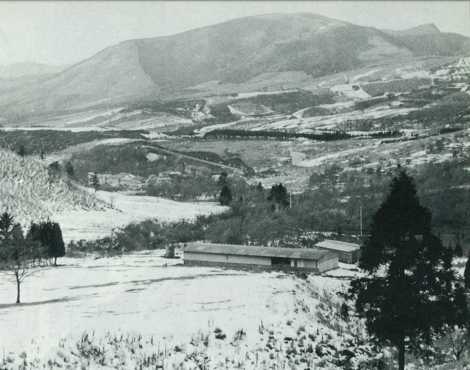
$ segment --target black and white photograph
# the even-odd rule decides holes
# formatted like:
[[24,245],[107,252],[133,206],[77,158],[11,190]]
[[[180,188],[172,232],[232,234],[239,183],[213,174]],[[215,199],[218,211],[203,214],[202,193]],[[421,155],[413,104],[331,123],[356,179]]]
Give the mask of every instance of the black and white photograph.
[[470,1],[0,1],[0,370],[470,370]]

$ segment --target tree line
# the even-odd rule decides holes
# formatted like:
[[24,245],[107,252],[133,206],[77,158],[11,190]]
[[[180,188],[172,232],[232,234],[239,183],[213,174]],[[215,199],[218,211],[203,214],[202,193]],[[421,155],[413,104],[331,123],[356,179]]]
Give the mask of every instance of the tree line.
[[13,216],[5,211],[0,217],[0,271],[13,277],[16,284],[17,291],[16,302],[18,305],[21,300],[21,283],[39,268],[48,265],[52,265],[57,266],[57,258],[61,257],[65,255],[65,247],[61,229],[58,223],[47,221],[36,223],[32,223],[27,233],[24,232],[22,226],[16,222]]
[[325,132],[316,134],[310,133],[287,132],[281,131],[258,130],[254,131],[233,129],[219,129],[210,131],[204,135],[204,138],[229,139],[262,139],[285,140],[289,140],[297,138],[306,138],[311,140],[324,141],[331,141],[348,139],[353,136],[342,131]]

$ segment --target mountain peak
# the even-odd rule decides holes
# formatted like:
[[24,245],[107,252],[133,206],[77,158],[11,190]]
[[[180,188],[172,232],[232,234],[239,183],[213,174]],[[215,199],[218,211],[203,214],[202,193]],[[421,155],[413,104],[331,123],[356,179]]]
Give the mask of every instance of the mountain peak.
[[441,33],[438,27],[433,23],[427,23],[425,24],[419,25],[408,29],[402,30],[383,30],[387,33],[394,36],[415,36],[432,35],[436,35]]
[[436,34],[440,33],[440,31],[438,27],[433,23],[427,23],[409,29],[404,31],[408,33],[419,34]]

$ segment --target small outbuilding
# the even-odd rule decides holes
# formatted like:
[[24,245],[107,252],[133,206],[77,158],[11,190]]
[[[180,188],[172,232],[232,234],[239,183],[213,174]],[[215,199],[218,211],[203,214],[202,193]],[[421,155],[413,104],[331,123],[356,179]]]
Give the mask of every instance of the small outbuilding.
[[315,246],[320,249],[325,250],[332,252],[336,254],[340,262],[346,263],[350,264],[355,263],[359,260],[360,252],[360,245],[355,243],[345,242],[336,240],[326,239],[316,244]]
[[338,267],[338,257],[333,253],[329,251],[317,249],[297,248],[286,248],[255,246],[238,245],[195,242],[196,243],[189,243],[184,249],[184,265],[196,264],[213,265],[233,265],[256,266],[268,268],[307,270],[319,273],[329,270],[334,269]]

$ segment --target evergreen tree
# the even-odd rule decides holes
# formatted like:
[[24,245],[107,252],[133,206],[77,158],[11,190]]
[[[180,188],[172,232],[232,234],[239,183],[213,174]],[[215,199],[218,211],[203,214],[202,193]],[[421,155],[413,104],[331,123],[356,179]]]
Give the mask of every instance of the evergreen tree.
[[57,265],[57,258],[65,256],[65,246],[62,235],[61,229],[59,224],[49,221],[32,225],[29,232],[28,237],[35,241],[39,242],[44,252],[45,257],[49,258],[54,260],[54,265]]
[[72,164],[70,163],[72,162],[67,162],[65,166],[65,170],[68,176],[70,177],[74,177],[74,169]]
[[390,192],[372,219],[371,232],[361,251],[360,267],[367,272],[367,276],[354,280],[351,284],[350,294],[356,298],[356,307],[358,314],[366,319],[367,327],[370,334],[383,344],[395,346],[398,350],[398,362],[400,370],[405,367],[405,349],[416,350],[422,342],[430,343],[434,335],[442,330],[446,324],[462,326],[467,314],[463,290],[457,288],[456,278],[452,268],[452,250],[444,248],[440,240],[431,233],[431,213],[420,204],[413,180],[402,170],[392,182]]
[[232,200],[232,194],[230,188],[227,186],[229,185],[224,185],[221,190],[219,197],[220,204],[226,206],[230,204]]
[[454,255],[457,257],[463,257],[463,250],[461,245],[459,241],[456,244],[456,245],[454,249]]
[[99,186],[99,182],[98,175],[95,173],[93,173],[91,180],[92,185],[96,192],[98,190]]
[[221,173],[218,178],[218,185],[221,186],[227,185],[228,175],[225,171]]
[[52,241],[51,245],[50,254],[54,259],[54,265],[57,265],[57,258],[62,257],[65,255],[65,245],[63,239],[62,232],[59,224],[57,223],[52,223]]
[[26,149],[24,145],[20,145],[17,151],[17,154],[22,157],[24,157],[26,154]]
[[41,262],[43,258],[47,257],[46,249],[43,246],[40,241],[40,227],[37,223],[32,223],[29,229],[27,234],[26,239],[31,242],[34,247],[33,252],[33,261]]
[[277,208],[286,208],[289,204],[289,198],[286,187],[284,186],[280,183],[280,184],[272,186],[270,192],[268,196],[268,200],[274,203],[276,209]]
[[469,256],[466,263],[464,272],[464,276],[465,288],[468,290],[470,290],[470,256]]

